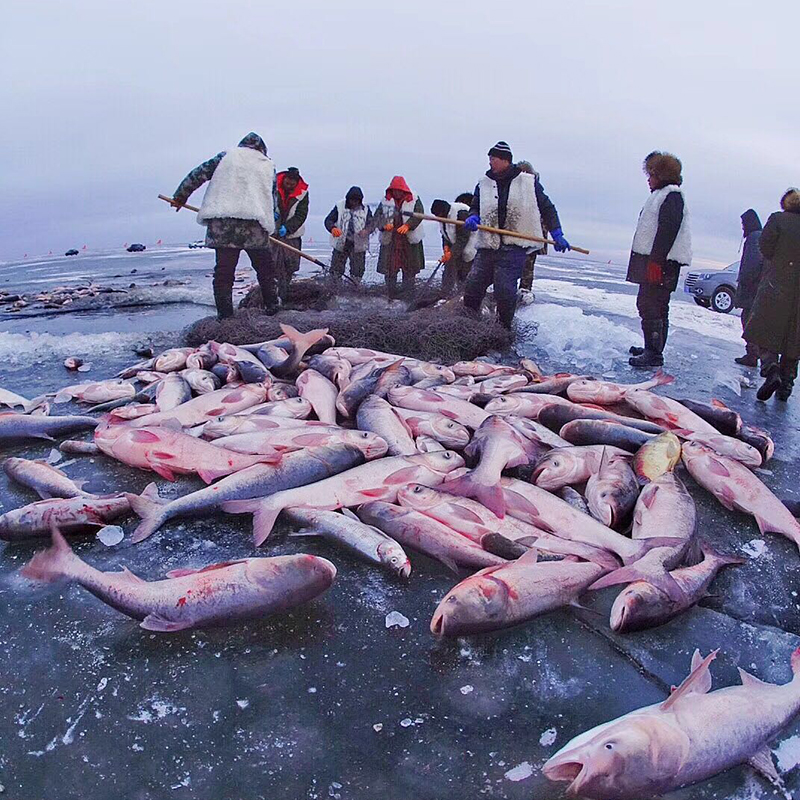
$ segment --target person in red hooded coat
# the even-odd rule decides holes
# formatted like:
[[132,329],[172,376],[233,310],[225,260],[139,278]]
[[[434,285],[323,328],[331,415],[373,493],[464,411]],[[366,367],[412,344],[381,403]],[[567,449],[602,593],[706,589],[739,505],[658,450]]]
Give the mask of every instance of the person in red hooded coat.
[[412,191],[402,176],[395,176],[388,187],[384,198],[373,217],[373,228],[381,230],[381,238],[377,271],[384,275],[390,299],[397,298],[397,274],[402,271],[402,293],[405,299],[410,299],[413,295],[416,274],[424,268],[423,238],[424,234],[422,220],[409,216],[410,212],[424,214],[424,207],[418,195]]

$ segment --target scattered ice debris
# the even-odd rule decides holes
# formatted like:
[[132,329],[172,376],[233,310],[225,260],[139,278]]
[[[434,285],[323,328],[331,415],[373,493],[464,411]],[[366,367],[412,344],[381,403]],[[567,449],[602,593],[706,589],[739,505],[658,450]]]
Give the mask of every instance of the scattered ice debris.
[[310,694],[316,694],[317,692],[317,688],[315,687],[309,687],[307,691]]
[[474,687],[472,685],[466,684],[468,685],[465,685],[460,688],[460,692],[464,695],[468,695],[474,691]]
[[400,721],[400,726],[404,728],[410,727],[414,724],[412,719],[407,717]]
[[97,539],[106,546],[114,546],[120,543],[124,538],[124,530],[119,526],[114,525],[112,526],[105,526],[98,531],[96,535]]
[[54,465],[63,459],[63,454],[58,450],[52,448],[47,458],[47,464]]
[[796,735],[785,740],[775,749],[775,755],[778,761],[778,767],[781,772],[787,772],[793,769],[800,764],[800,735]]
[[385,618],[385,624],[386,628],[396,627],[407,628],[410,624],[409,619],[399,612],[395,611],[390,611]]
[[128,715],[128,719],[139,722],[148,723],[165,718],[166,716],[187,710],[186,709],[154,697],[140,705],[137,713],[133,715]]
[[766,468],[761,467],[759,468],[755,468],[753,471],[760,474],[767,475],[772,475],[775,473],[771,470]]
[[84,363],[77,367],[77,371],[80,372],[84,373],[90,371],[92,364],[90,363]]
[[383,729],[383,723],[377,723],[372,726],[374,731],[377,732],[381,732]]
[[542,733],[540,737],[539,742],[541,746],[547,747],[553,744],[556,740],[557,736],[557,732],[556,728],[549,728]]
[[719,370],[714,377],[714,385],[728,388],[738,396],[741,396],[742,390],[741,376],[731,374],[725,370]]
[[248,707],[250,703],[249,700],[245,699],[238,699],[236,702],[239,708],[244,710]]
[[338,791],[344,786],[339,782],[333,781],[330,785],[328,791],[328,796],[336,800],[340,800],[342,794]]
[[753,558],[758,558],[766,551],[766,541],[759,539],[753,539],[741,547],[742,551],[747,555]]
[[512,782],[516,782],[524,780],[530,777],[533,773],[533,768],[529,762],[525,761],[515,767],[509,770],[505,773],[504,777]]

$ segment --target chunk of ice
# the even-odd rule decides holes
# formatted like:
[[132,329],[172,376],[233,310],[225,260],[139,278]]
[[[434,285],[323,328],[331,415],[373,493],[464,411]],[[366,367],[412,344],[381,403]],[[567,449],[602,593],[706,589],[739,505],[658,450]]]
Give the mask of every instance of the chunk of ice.
[[96,535],[97,539],[105,545],[110,547],[119,544],[124,539],[124,530],[119,526],[105,526],[98,531]]
[[539,740],[540,745],[547,747],[553,744],[556,740],[557,736],[557,732],[556,728],[549,728],[542,733]]
[[742,546],[741,549],[745,554],[753,558],[761,557],[765,551],[766,547],[766,543],[764,540],[754,539]]
[[504,774],[505,778],[513,782],[516,782],[524,780],[530,777],[533,773],[533,768],[529,762],[525,761],[515,767],[509,770]]
[[398,627],[405,628],[410,625],[409,619],[399,612],[395,611],[390,611],[385,618],[385,628]]

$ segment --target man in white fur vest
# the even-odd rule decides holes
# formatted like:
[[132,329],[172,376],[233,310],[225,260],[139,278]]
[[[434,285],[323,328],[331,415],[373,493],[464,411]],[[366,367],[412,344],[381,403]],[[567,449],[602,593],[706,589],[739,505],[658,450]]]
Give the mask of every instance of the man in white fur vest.
[[286,170],[278,173],[276,179],[276,193],[277,215],[276,222],[277,234],[280,240],[293,247],[296,253],[281,247],[276,254],[276,274],[278,282],[278,293],[282,300],[286,300],[290,283],[293,276],[299,269],[300,257],[299,253],[302,249],[302,239],[309,208],[308,184],[304,181],[297,167],[291,167]]
[[331,235],[331,244],[333,248],[331,260],[331,275],[337,280],[344,275],[348,260],[350,264],[350,275],[357,283],[362,280],[365,270],[365,261],[369,243],[369,237],[372,231],[372,212],[363,202],[363,192],[360,187],[354,186],[349,189],[344,198],[335,205],[324,220],[325,227]]
[[670,296],[677,286],[681,267],[691,263],[692,249],[690,226],[682,189],[681,161],[672,154],[655,151],[648,155],[643,164],[651,194],[641,210],[634,236],[626,280],[639,285],[637,304],[644,340],[644,347],[630,347],[632,355],[628,362],[633,366],[646,368],[663,365],[663,352],[668,334],[668,320]]
[[275,313],[278,308],[275,281],[273,253],[270,249],[270,236],[275,230],[273,191],[275,172],[273,162],[267,155],[267,148],[261,137],[251,131],[233,150],[222,152],[192,170],[183,180],[174,193],[172,204],[178,211],[187,202],[191,194],[203,184],[210,181],[197,217],[198,222],[206,227],[206,246],[215,250],[216,258],[213,285],[216,308],[220,319],[233,316],[232,292],[236,267],[242,249],[246,251],[256,273],[267,313]]
[[[462,226],[441,223],[442,243],[443,251],[440,259],[444,266],[441,285],[443,294],[449,296],[462,289],[476,255],[476,244],[477,234],[469,231]],[[459,195],[452,204],[438,198],[431,205],[431,213],[435,216],[463,221],[469,216],[473,197],[468,191]]]
[[[571,247],[563,234],[555,207],[546,196],[536,176],[523,172],[513,164],[513,155],[506,141],[500,141],[489,150],[489,169],[476,187],[470,215],[466,221],[466,228],[474,232],[480,224],[543,238],[542,217],[560,253]],[[522,275],[527,253],[541,250],[542,246],[513,236],[504,236],[478,231],[477,255],[464,289],[464,303],[467,308],[479,311],[488,286],[493,284],[499,322],[510,330],[516,308],[518,283]]]

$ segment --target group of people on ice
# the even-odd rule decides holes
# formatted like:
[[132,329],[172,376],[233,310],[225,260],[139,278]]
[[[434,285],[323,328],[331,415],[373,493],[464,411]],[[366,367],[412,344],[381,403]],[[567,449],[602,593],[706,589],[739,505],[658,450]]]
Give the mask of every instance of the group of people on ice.
[[[430,213],[441,220],[443,293],[463,292],[463,304],[478,313],[490,284],[493,288],[499,323],[511,329],[518,300],[529,300],[535,263],[549,237],[558,253],[570,250],[557,212],[529,161],[514,162],[512,151],[506,141],[499,141],[488,150],[489,168],[471,192],[464,192],[451,201],[436,199]],[[235,269],[242,249],[246,251],[255,270],[267,314],[276,312],[300,263],[303,235],[309,207],[308,185],[295,166],[277,173],[261,137],[251,132],[232,150],[222,152],[192,170],[177,187],[171,204],[179,210],[199,186],[209,182],[197,220],[207,228],[206,245],[215,249],[214,295],[219,318],[233,316],[232,293]],[[788,398],[796,378],[800,344],[800,191],[791,188],[781,200],[782,211],[772,215],[762,233],[757,214],[751,210],[741,217],[745,236],[739,295],[747,353],[739,362],[753,367],[759,358],[765,382],[758,392],[759,399]],[[669,303],[682,267],[691,263],[692,248],[689,218],[683,193],[681,161],[670,153],[652,152],[642,163],[650,191],[638,218],[629,261],[627,280],[638,285],[637,304],[644,345],[631,348],[630,365],[647,368],[661,366],[669,329]],[[324,219],[332,242],[331,276],[341,278],[349,267],[351,279],[362,280],[370,235],[380,233],[378,272],[384,276],[389,296],[412,298],[416,276],[424,267],[424,204],[402,176],[394,176],[374,214],[365,203],[361,188],[353,186]],[[508,231],[501,235],[486,227]]]

